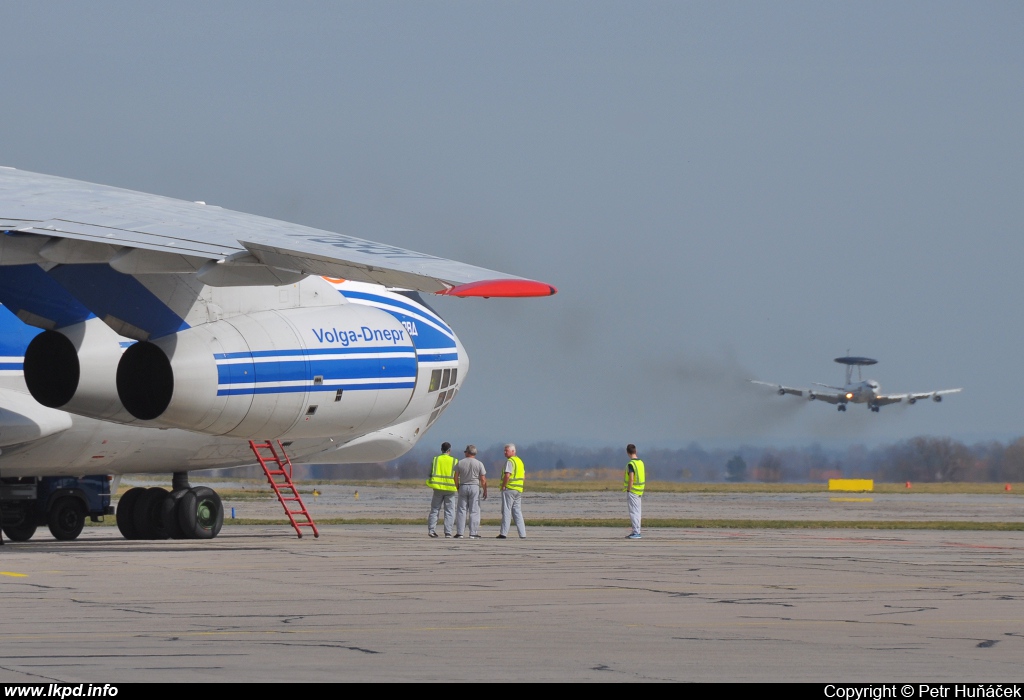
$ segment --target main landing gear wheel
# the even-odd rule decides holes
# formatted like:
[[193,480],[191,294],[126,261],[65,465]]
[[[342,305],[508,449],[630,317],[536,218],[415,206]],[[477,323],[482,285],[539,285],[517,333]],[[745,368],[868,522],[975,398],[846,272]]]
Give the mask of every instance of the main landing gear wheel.
[[74,540],[80,535],[85,523],[85,507],[79,499],[71,496],[65,496],[55,501],[48,513],[48,524],[50,532],[57,540]]
[[181,527],[178,516],[178,506],[183,496],[187,493],[189,489],[175,489],[168,494],[161,504],[161,515],[163,524],[168,536],[172,539],[186,539],[185,534]]
[[126,492],[120,499],[117,505],[115,514],[117,526],[123,537],[130,540],[141,539],[135,525],[134,514],[134,506],[139,497],[146,492],[146,488],[134,487]]
[[844,404],[839,404],[837,408],[837,410],[841,412],[845,412],[846,410],[846,405]]
[[211,539],[217,536],[223,524],[224,514],[223,506],[219,495],[210,488],[201,486],[189,489],[180,499],[177,507],[179,524],[186,538],[195,539]]
[[137,487],[131,489],[123,495],[117,505],[116,518],[119,530],[126,539],[211,539],[217,536],[222,528],[224,516],[223,504],[218,494],[208,487],[178,488],[169,493],[161,487],[143,488]]
[[17,542],[28,541],[33,536],[37,528],[36,522],[24,523],[14,526],[4,526],[2,529],[3,533],[12,541],[19,541]]
[[138,497],[133,506],[133,514],[135,529],[139,539],[153,540],[158,539],[168,539],[169,535],[163,521],[162,512],[163,504],[169,493],[161,487],[152,487],[147,489]]

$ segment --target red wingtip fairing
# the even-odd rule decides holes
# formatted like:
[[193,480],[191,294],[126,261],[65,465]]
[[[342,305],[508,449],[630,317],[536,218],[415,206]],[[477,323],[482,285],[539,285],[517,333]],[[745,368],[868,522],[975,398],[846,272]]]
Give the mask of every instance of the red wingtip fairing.
[[557,293],[557,289],[553,286],[548,284],[531,280],[503,280],[485,280],[457,286],[442,292],[438,292],[438,295],[461,297],[536,297],[551,296]]

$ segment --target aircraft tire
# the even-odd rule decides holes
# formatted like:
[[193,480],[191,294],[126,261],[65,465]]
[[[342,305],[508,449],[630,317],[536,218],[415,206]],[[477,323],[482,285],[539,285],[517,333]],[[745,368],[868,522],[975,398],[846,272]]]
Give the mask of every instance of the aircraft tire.
[[218,535],[223,524],[224,514],[223,504],[218,494],[213,490],[207,487],[200,486],[189,489],[181,498],[177,506],[179,523],[186,539],[212,539]]
[[50,532],[56,539],[65,541],[77,539],[85,525],[85,506],[79,499],[72,496],[66,496],[55,500],[48,513],[48,524]]
[[172,539],[185,539],[186,536],[180,525],[178,514],[178,507],[184,494],[188,492],[188,489],[177,489],[170,492],[161,504],[161,514],[164,527],[168,535]]
[[32,538],[38,526],[34,523],[24,523],[14,526],[4,526],[2,529],[3,533],[12,541],[23,542]]
[[140,539],[140,536],[135,526],[134,514],[136,501],[147,489],[140,487],[135,487],[130,489],[119,499],[115,513],[117,526],[123,537],[130,540]]
[[152,487],[145,490],[138,498],[135,504],[133,517],[136,531],[140,539],[154,540],[159,539],[167,539],[168,535],[162,520],[162,505],[168,494],[166,490],[160,487]]

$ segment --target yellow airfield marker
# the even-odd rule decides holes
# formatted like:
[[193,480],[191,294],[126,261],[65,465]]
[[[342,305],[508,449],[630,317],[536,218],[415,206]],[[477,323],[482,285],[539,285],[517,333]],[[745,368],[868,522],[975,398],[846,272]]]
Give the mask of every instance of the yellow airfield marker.
[[828,479],[828,491],[865,492],[873,492],[874,488],[874,484],[873,479]]
[[4,576],[15,577],[27,577],[27,574],[12,572],[0,571],[0,575]]

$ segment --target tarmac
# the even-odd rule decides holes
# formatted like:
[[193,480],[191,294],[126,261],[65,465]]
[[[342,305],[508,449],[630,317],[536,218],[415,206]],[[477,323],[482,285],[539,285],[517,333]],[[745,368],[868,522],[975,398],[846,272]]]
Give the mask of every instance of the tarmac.
[[[492,526],[481,540],[428,539],[424,526],[326,526],[319,539],[296,539],[289,526],[229,526],[213,541],[125,541],[111,527],[89,527],[75,542],[55,542],[46,532],[27,542],[0,547],[0,594],[4,603],[0,683],[38,682],[621,681],[1020,682],[1024,655],[1024,532],[652,529],[639,541],[625,541],[626,528],[532,527],[526,539],[495,540]],[[747,495],[749,509],[775,512],[777,499]],[[542,510],[540,494],[527,495],[523,511]],[[426,493],[412,491],[425,521]],[[822,508],[858,506],[821,501]]]
[[[643,499],[644,518],[763,520],[889,520],[922,521],[947,520],[1000,522],[1024,522],[1024,494],[1017,491],[993,494],[929,494],[911,491],[896,494],[821,492],[797,493],[667,493],[649,489]],[[310,486],[302,486],[303,497],[314,517],[327,518],[426,519],[430,500],[430,489],[387,485],[360,485],[325,484],[316,486],[321,495],[316,498],[309,496]],[[527,491],[523,499],[525,518],[627,518],[624,493],[619,492],[541,493]],[[224,500],[228,514],[233,506],[237,518],[252,519],[283,518],[282,509],[265,485],[257,487],[250,483],[246,487],[266,496],[261,500]],[[493,489],[490,498],[482,504],[482,517],[486,519],[500,518],[500,493]],[[238,489],[242,483],[207,483],[215,489]]]

